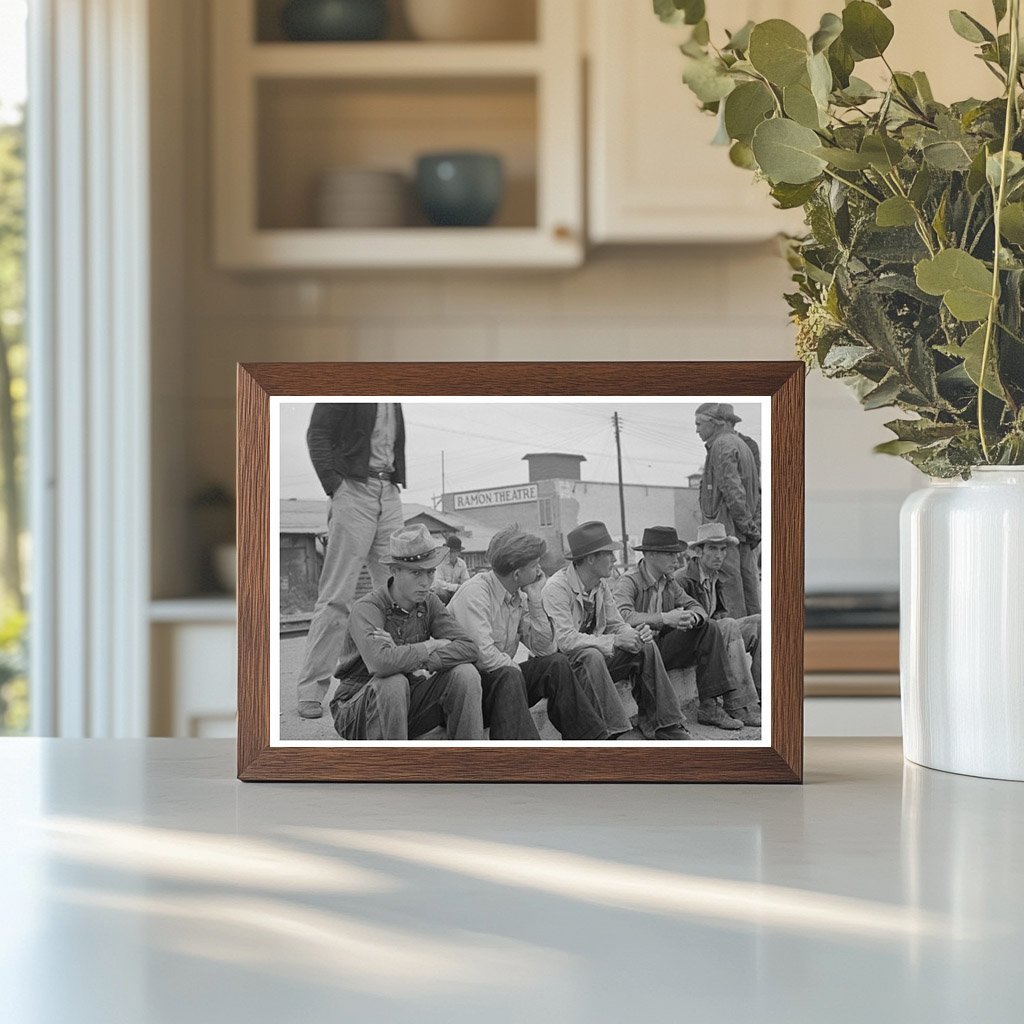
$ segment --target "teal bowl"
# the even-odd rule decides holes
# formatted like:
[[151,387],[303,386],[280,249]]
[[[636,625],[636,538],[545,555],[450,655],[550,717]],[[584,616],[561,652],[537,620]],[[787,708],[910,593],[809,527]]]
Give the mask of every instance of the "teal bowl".
[[487,225],[496,215],[504,196],[504,172],[501,158],[494,154],[478,152],[447,152],[426,154],[418,159],[416,167],[416,191],[425,215],[432,225],[448,227],[479,227]]
[[386,32],[388,17],[387,0],[290,0],[281,13],[281,25],[286,38],[293,41],[367,41],[381,39]]

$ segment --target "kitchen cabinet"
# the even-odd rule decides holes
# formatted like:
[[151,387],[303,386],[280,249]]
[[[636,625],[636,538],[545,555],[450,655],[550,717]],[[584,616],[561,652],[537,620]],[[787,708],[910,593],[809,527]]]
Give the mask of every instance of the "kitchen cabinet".
[[[716,120],[699,111],[696,100],[680,80],[684,63],[677,46],[689,36],[689,27],[664,25],[653,15],[650,3],[618,0],[588,0],[588,216],[590,240],[595,243],[752,241],[804,229],[801,212],[775,210],[765,183],[754,182],[751,174],[730,164],[726,147],[709,145],[716,130]],[[972,46],[954,34],[944,8],[923,0],[901,0],[886,11],[897,31],[887,56],[896,69],[926,70],[937,98],[945,102],[968,97],[997,95],[998,83],[971,55]],[[709,0],[707,7],[713,40],[753,19],[785,18],[809,35],[817,28],[822,12],[843,7],[823,0]],[[857,74],[877,85],[888,76],[878,60],[859,63]],[[956,6],[990,24],[993,12],[988,0],[973,0]]]
[[[402,35],[374,42],[293,42],[282,39],[276,25],[280,3],[273,0],[220,0],[212,6],[213,112],[212,117],[214,251],[218,266],[231,269],[572,266],[583,261],[581,52],[578,5],[560,0],[514,0],[535,7],[533,39],[481,42],[421,42]],[[353,229],[318,226],[313,197],[325,173],[341,168],[398,172],[411,180],[418,154],[467,150],[494,152],[502,158],[506,182],[504,199],[494,224],[481,228],[430,227],[410,199],[403,226]]]

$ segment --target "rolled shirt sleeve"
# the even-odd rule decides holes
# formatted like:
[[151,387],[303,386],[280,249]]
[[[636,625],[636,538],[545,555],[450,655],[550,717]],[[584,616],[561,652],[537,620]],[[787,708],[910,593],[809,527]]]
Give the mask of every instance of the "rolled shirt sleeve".
[[541,600],[532,601],[525,599],[526,611],[521,621],[519,629],[519,636],[524,645],[536,656],[547,656],[557,652],[554,630],[550,619],[545,611]]

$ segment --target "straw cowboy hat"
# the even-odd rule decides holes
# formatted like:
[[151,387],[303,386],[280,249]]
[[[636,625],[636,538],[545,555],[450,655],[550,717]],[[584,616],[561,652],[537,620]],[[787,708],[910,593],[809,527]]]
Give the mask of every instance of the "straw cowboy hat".
[[657,526],[645,528],[640,545],[633,546],[633,551],[644,552],[679,553],[687,549],[687,542],[680,540],[674,527]]
[[713,522],[699,526],[696,540],[691,541],[689,547],[694,548],[699,547],[706,543],[724,543],[729,546],[738,546],[739,542],[738,538],[726,534],[724,524]]
[[423,523],[413,526],[407,526],[393,532],[389,539],[389,554],[380,561],[391,566],[418,569],[434,569],[447,557],[448,549],[443,545],[438,544]]

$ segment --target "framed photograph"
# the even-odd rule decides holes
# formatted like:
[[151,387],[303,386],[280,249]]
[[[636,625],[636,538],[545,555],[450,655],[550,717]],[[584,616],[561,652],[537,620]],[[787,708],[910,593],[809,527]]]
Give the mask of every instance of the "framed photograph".
[[803,623],[803,366],[798,362],[332,363],[248,364],[238,367],[238,776],[244,781],[801,782],[802,775]]

